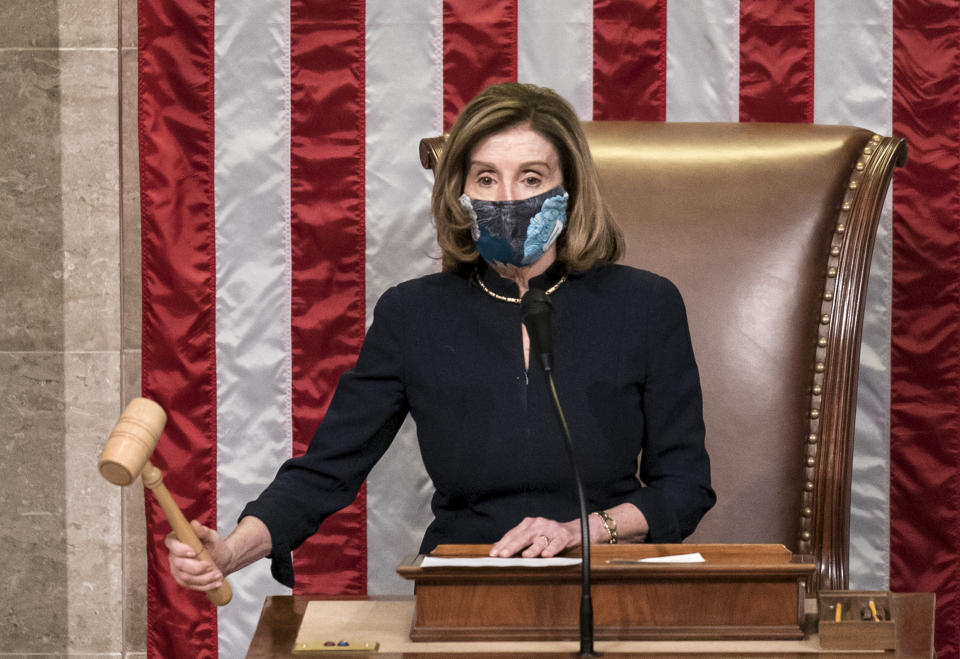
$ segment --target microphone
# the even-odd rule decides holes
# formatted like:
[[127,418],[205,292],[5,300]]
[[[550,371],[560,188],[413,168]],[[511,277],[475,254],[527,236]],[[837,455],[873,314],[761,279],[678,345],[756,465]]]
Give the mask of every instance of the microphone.
[[590,577],[590,542],[588,516],[584,492],[574,452],[573,444],[557,393],[552,373],[553,359],[552,333],[551,329],[552,303],[549,297],[542,289],[530,288],[521,299],[522,320],[527,329],[531,344],[531,352],[538,355],[550,388],[554,405],[563,429],[565,444],[574,477],[577,492],[580,514],[582,558],[581,568],[582,578],[580,614],[580,650],[577,657],[596,657],[593,646],[593,635],[594,629]]
[[552,371],[552,359],[553,355],[551,321],[552,309],[552,302],[547,294],[541,289],[531,288],[522,296],[521,305],[522,320],[527,329],[531,343],[531,351],[538,356],[544,371],[548,373]]

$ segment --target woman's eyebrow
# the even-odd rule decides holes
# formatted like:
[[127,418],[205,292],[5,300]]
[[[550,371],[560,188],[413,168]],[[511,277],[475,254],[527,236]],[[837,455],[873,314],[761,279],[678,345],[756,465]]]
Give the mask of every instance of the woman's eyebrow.
[[552,169],[549,163],[545,161],[531,161],[527,162],[521,163],[520,168],[521,170],[525,170],[538,167],[543,168],[548,170],[548,171]]
[[[539,160],[520,163],[517,171],[544,170],[550,173],[554,168],[546,161]],[[471,174],[482,172],[491,171],[495,172],[499,171],[496,165],[492,163],[481,161],[470,161],[467,172]]]

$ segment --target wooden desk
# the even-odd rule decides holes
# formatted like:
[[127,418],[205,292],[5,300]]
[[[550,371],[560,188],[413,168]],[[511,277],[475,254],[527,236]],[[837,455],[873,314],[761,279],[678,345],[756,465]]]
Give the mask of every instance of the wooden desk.
[[[578,647],[577,642],[530,642],[414,643],[407,638],[415,606],[412,598],[293,596],[271,596],[266,599],[260,620],[247,655],[248,659],[286,658],[312,656],[426,659],[453,656],[469,659],[513,657],[541,658],[574,657]],[[667,657],[674,659],[689,657],[742,657],[746,652],[759,657],[768,656],[799,659],[860,656],[933,657],[934,595],[928,593],[894,594],[898,612],[896,653],[843,651],[820,651],[813,614],[807,616],[807,638],[797,641],[612,641],[596,642],[596,649],[608,656]],[[363,638],[380,641],[381,652],[368,654],[341,654],[293,655],[292,650],[308,601],[322,600],[329,611],[330,629],[345,637],[355,638],[358,625],[370,630],[362,634]]]

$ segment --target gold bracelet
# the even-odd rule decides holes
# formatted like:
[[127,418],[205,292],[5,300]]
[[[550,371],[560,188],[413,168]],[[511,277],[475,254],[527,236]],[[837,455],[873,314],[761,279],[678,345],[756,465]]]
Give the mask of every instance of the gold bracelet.
[[609,544],[616,544],[618,540],[617,531],[617,526],[616,522],[606,511],[600,510],[592,513],[599,517],[603,526],[607,532],[609,540],[608,539]]

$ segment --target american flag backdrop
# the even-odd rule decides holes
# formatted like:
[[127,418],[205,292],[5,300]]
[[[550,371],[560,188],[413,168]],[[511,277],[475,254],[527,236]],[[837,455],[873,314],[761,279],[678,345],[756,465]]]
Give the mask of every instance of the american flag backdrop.
[[[353,364],[373,303],[389,285],[439,269],[428,205],[432,178],[417,162],[418,140],[444,132],[465,102],[487,84],[511,79],[553,87],[572,102],[583,120],[773,121],[853,124],[909,140],[909,164],[897,173],[875,251],[862,353],[852,513],[851,586],[937,593],[938,652],[956,657],[960,622],[960,299],[960,110],[960,3],[956,0],[229,0],[139,0],[139,135],[143,229],[143,393],[164,405],[170,418],[154,459],[187,515],[229,533],[244,503],[258,495],[284,459],[304,451],[342,373]],[[320,533],[295,552],[298,593],[409,593],[393,570],[402,556],[415,552],[429,517],[429,487],[408,422],[352,507],[324,523]],[[239,657],[245,653],[265,595],[283,593],[264,560],[232,576],[235,602],[216,611],[201,594],[180,590],[168,573],[162,539],[169,528],[148,496],[148,649],[151,657]]]

